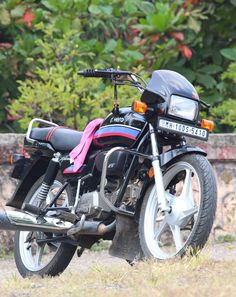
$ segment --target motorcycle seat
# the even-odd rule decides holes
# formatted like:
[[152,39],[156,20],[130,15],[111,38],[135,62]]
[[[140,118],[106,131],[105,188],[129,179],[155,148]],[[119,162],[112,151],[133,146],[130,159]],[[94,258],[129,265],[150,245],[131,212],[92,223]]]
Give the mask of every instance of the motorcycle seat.
[[50,143],[56,151],[70,151],[80,143],[83,133],[75,130],[64,127],[56,126],[57,127],[36,128],[32,129],[30,137],[33,139],[43,142]]

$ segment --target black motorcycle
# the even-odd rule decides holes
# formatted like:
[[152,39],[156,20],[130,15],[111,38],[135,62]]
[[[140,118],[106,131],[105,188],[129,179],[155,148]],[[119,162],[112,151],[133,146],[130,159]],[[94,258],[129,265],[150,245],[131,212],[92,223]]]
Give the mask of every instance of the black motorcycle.
[[[4,229],[16,230],[14,242],[15,261],[20,274],[24,277],[35,274],[55,276],[65,270],[77,249],[78,256],[82,255],[83,251],[103,239],[112,241],[109,251],[111,255],[123,258],[130,262],[146,258],[154,258],[162,260],[184,255],[188,246],[193,250],[202,248],[208,239],[214,219],[216,207],[216,182],[211,166],[206,158],[206,153],[201,149],[187,144],[185,136],[192,137],[206,141],[213,128],[213,122],[206,120],[199,121],[200,108],[207,108],[207,104],[200,100],[196,90],[188,80],[178,73],[167,70],[154,71],[148,84],[140,77],[132,72],[112,69],[103,70],[82,70],[77,74],[87,77],[98,77],[109,80],[114,84],[114,93],[117,100],[117,86],[126,85],[137,88],[141,93],[141,101],[135,101],[131,107],[120,107],[116,100],[112,111],[104,120],[95,132],[84,163],[78,170],[74,171],[69,154],[81,141],[83,133],[40,119],[34,119],[30,122],[23,146],[28,155],[15,155],[15,167],[11,176],[20,180],[12,199],[6,204],[19,210],[0,212],[0,226]],[[36,121],[41,126],[33,127]]]

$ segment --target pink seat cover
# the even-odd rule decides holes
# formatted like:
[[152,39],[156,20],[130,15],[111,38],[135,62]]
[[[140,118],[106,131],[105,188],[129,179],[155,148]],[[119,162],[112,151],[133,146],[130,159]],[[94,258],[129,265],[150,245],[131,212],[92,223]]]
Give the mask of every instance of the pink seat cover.
[[91,121],[86,127],[83,133],[83,135],[80,142],[69,154],[71,158],[74,162],[74,167],[72,171],[77,172],[84,163],[86,157],[89,149],[91,145],[93,138],[94,135],[96,131],[100,126],[103,121],[103,119],[96,119],[92,121]]

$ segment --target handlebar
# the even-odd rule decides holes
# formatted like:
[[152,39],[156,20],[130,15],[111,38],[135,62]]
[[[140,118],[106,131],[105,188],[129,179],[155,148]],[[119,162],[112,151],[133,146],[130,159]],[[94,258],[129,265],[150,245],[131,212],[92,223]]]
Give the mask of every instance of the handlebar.
[[93,77],[106,78],[111,79],[120,76],[131,76],[132,74],[132,72],[128,71],[117,70],[115,69],[109,68],[111,69],[86,69],[78,71],[78,75],[81,75],[85,77]]

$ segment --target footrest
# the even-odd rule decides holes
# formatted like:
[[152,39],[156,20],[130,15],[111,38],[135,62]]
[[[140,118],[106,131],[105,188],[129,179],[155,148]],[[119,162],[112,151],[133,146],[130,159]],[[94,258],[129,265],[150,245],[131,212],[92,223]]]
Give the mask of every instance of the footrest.
[[65,211],[61,210],[59,210],[56,212],[56,216],[59,218],[72,223],[74,224],[75,222],[79,220],[79,217],[75,214]]

